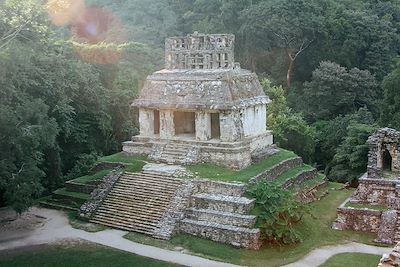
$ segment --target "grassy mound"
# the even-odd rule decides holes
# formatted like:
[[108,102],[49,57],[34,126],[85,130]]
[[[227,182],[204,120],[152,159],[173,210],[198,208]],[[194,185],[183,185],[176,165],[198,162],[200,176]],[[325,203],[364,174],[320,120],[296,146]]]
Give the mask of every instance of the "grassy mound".
[[208,164],[191,165],[187,167],[192,173],[201,178],[207,178],[211,180],[225,181],[230,182],[230,181],[247,182],[253,177],[262,172],[272,168],[281,162],[285,160],[298,157],[294,152],[281,149],[279,152],[265,159],[242,170],[238,171],[233,170],[226,168]]
[[126,165],[126,166],[125,170],[131,172],[140,172],[145,164],[146,164],[147,158],[146,156],[128,156],[123,153],[124,152],[121,152],[114,154],[100,158],[97,163],[120,163]]

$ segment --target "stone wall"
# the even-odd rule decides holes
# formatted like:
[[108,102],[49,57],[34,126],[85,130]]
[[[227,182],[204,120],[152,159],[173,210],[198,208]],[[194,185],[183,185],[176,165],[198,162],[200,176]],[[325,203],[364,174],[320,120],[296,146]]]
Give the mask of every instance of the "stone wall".
[[334,223],[332,228],[336,230],[348,230],[359,231],[364,232],[377,233],[381,224],[381,219],[382,211],[378,211],[365,209],[357,209],[342,207],[337,208],[337,218]]
[[300,157],[296,157],[296,158],[287,159],[287,160],[281,162],[267,170],[257,175],[250,180],[250,183],[254,184],[259,182],[263,180],[269,181],[273,181],[274,180],[288,170],[302,165],[303,163],[302,159]]
[[381,223],[380,227],[378,231],[378,235],[375,241],[380,243],[391,244],[394,242],[396,232],[397,216],[397,211],[395,210],[390,210],[382,213],[381,222]]
[[81,219],[88,220],[93,216],[95,212],[100,206],[122,174],[122,169],[115,169],[109,174],[104,177],[102,181],[95,190],[93,190],[91,194],[89,199],[81,206],[78,214]]
[[389,208],[390,199],[395,198],[396,196],[396,185],[400,183],[400,181],[396,180],[371,179],[370,179],[366,178],[366,179],[359,179],[359,185],[356,191],[353,195],[350,200],[353,203],[358,203],[378,205],[383,205]]
[[[209,239],[214,241],[223,243],[230,244],[236,247],[242,247],[255,250],[259,249],[261,245],[260,238],[260,229],[248,229],[244,230],[244,228],[232,226],[227,226],[222,229],[218,223],[204,221],[200,221],[200,223],[194,224],[186,221],[182,221],[180,225],[181,231],[193,234],[193,235]],[[208,231],[204,230],[207,229]]]
[[166,211],[163,215],[157,226],[157,227],[154,231],[153,237],[161,239],[169,239],[179,231],[179,221],[185,217],[186,210],[189,206],[190,198],[193,193],[194,189],[194,185],[192,181],[186,180],[179,186],[174,195]]
[[298,185],[300,185],[306,181],[315,178],[317,174],[317,170],[315,169],[311,169],[313,170],[307,170],[302,172],[296,176],[289,180],[284,183],[282,187],[285,189]]
[[380,262],[378,265],[378,267],[396,267],[400,266],[400,243],[397,243],[397,244],[389,254],[384,254],[380,260]]

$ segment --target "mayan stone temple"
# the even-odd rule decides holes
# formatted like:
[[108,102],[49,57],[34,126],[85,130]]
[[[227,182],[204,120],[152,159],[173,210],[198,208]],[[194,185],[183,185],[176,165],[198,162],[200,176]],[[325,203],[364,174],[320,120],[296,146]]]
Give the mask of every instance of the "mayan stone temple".
[[357,189],[350,199],[341,205],[338,209],[338,217],[333,226],[334,229],[343,230],[351,230],[375,233],[377,234],[376,242],[392,244],[400,241],[400,159],[400,132],[390,128],[383,128],[378,130],[375,134],[369,137],[367,143],[369,147],[367,172],[359,180],[359,185]]
[[[156,72],[148,77],[137,99],[131,105],[139,109],[140,134],[123,144],[123,152],[130,156],[147,156],[146,164],[140,172],[133,173],[121,170],[109,175],[99,187],[92,192],[91,199],[80,208],[80,216],[86,218],[91,222],[125,230],[141,233],[162,239],[168,239],[178,233],[185,233],[244,248],[255,249],[260,247],[260,230],[255,228],[256,216],[248,214],[254,206],[254,200],[244,196],[248,184],[222,182],[196,178],[184,167],[191,164],[206,163],[238,170],[246,167],[279,151],[273,145],[273,136],[266,128],[266,108],[270,100],[264,93],[256,75],[240,68],[239,64],[234,62],[234,36],[227,34],[215,34],[205,35],[196,33],[185,37],[168,38],[165,43],[165,69]],[[289,159],[288,166],[279,166],[280,173],[295,164],[303,164],[300,158]]]
[[253,158],[261,155],[267,151],[273,140],[271,132],[266,130],[266,106],[270,101],[264,93],[256,75],[246,70],[241,69],[239,64],[234,62],[234,35],[224,34],[216,34],[204,35],[196,33],[185,37],[167,38],[165,44],[165,69],[156,72],[148,77],[138,98],[133,102],[133,106],[139,108],[140,135],[132,137],[132,141],[124,142],[123,151],[132,155],[147,154],[151,160],[176,164],[188,164],[204,162],[225,166],[236,169],[241,169],[250,165]]

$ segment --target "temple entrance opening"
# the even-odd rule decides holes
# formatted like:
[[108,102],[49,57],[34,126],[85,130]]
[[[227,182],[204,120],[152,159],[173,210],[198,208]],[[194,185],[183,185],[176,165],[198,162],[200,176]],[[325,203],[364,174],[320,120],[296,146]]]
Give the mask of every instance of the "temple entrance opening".
[[181,112],[176,111],[174,114],[175,136],[183,136],[194,137],[195,135],[195,112]]
[[160,133],[160,115],[159,110],[154,110],[154,134],[157,135]]
[[385,171],[391,171],[392,169],[392,158],[389,151],[386,148],[383,152],[382,159],[382,169]]
[[220,122],[219,113],[211,113],[211,138],[214,139],[220,139]]

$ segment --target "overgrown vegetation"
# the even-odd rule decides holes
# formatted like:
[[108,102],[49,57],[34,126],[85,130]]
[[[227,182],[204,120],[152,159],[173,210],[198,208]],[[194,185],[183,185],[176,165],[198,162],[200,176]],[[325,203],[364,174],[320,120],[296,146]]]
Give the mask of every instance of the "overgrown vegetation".
[[[400,5],[398,0],[381,1],[319,0],[223,0],[219,1],[205,0],[137,0],[118,2],[111,0],[89,0],[79,13],[56,1],[19,0],[5,0],[0,3],[0,122],[0,203],[22,211],[31,205],[35,199],[56,189],[66,180],[86,175],[84,161],[92,156],[106,155],[120,151],[120,144],[138,132],[135,111],[128,106],[137,95],[147,74],[162,67],[162,52],[165,37],[182,35],[196,31],[207,33],[232,33],[236,35],[235,57],[243,67],[257,73],[263,82],[264,89],[273,101],[269,111],[269,126],[274,132],[276,142],[284,148],[294,151],[309,163],[324,171],[329,179],[343,182],[355,180],[366,169],[365,137],[378,127],[387,126],[399,128],[400,96],[400,63],[396,64],[400,51]],[[96,31],[88,32],[89,27],[77,17],[78,13],[91,18],[90,25],[97,25]]]
[[246,194],[255,199],[255,208],[253,212],[257,215],[257,226],[262,231],[261,240],[268,243],[289,244],[303,241],[299,232],[296,228],[296,225],[300,222],[307,208],[296,200],[292,193],[282,188],[278,183],[272,182],[260,182],[248,190]]

